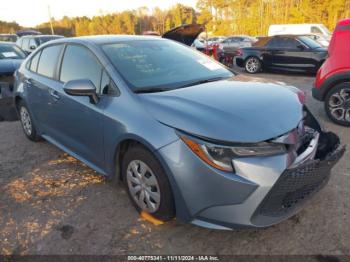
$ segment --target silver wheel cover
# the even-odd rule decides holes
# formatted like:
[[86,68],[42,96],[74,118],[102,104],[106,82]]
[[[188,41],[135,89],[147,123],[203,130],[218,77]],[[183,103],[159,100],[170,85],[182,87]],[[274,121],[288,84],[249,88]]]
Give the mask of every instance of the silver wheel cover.
[[157,211],[159,207],[160,203],[161,197],[159,186],[157,179],[152,170],[143,162],[139,160],[134,160],[129,163],[127,168],[127,172],[126,176],[128,188],[131,195],[134,200],[139,207],[143,210],[149,213],[153,213]]

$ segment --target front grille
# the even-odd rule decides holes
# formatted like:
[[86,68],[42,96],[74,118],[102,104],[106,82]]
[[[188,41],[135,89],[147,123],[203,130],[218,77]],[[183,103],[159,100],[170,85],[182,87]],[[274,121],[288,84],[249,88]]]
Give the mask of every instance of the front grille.
[[253,217],[253,220],[257,220],[259,216],[272,217],[282,217],[287,216],[293,212],[297,207],[305,202],[312,195],[325,185],[329,178],[331,169],[335,165],[345,152],[345,146],[337,146],[322,160],[318,159],[309,161],[295,168],[287,169],[280,177],[276,183],[258,207]]

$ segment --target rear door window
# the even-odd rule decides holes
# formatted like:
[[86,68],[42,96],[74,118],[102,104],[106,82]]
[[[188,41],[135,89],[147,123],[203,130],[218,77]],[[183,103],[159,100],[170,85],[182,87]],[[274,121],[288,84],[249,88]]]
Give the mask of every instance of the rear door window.
[[282,48],[287,49],[298,49],[298,45],[300,45],[300,43],[296,40],[292,38],[283,38],[282,43]]
[[87,79],[91,81],[95,86],[97,91],[99,93],[102,70],[102,66],[97,60],[93,53],[86,48],[82,46],[76,45],[68,45],[65,52],[62,63],[60,77],[60,81],[65,82],[72,80]]
[[55,46],[50,46],[43,49],[40,57],[37,72],[39,74],[49,78],[54,78],[55,74],[55,72],[59,57],[60,54],[62,49],[62,45],[53,45]]
[[282,45],[282,40],[279,38],[273,38],[268,42],[267,46],[270,48],[280,48],[283,44]]

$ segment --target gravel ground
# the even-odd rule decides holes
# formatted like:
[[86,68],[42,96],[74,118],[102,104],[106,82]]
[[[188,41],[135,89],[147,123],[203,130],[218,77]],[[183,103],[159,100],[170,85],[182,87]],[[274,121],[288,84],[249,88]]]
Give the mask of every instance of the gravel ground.
[[[350,254],[350,228],[347,223],[350,216],[349,190],[350,186],[350,164],[348,152],[335,168],[329,184],[296,216],[275,226],[261,230],[216,231],[183,224],[176,220],[162,225],[154,225],[140,218],[121,186],[115,188],[88,167],[46,142],[32,143],[24,137],[19,122],[0,122],[0,254],[87,254],[104,255],[143,254],[250,254],[302,254],[315,255],[315,260],[320,260],[318,255],[335,255]],[[259,77],[270,78],[297,86],[307,92],[307,105],[320,121],[329,129],[340,135],[343,143],[350,144],[349,129],[332,124],[326,117],[321,103],[311,99],[311,89],[314,78],[310,76],[270,74],[260,74]]]

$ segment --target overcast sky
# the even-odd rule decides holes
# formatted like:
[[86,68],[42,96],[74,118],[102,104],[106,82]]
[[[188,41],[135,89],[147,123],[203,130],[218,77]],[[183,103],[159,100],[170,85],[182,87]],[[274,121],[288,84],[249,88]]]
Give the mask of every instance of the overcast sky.
[[172,6],[176,3],[180,3],[195,7],[197,0],[141,0],[2,0],[0,6],[0,20],[7,21],[15,21],[21,25],[29,27],[34,26],[40,23],[48,21],[48,6],[50,6],[52,16],[56,19],[59,19],[65,15],[68,16],[91,16],[130,9],[135,9],[142,6],[147,6],[151,11],[156,5],[162,8],[166,8]]

